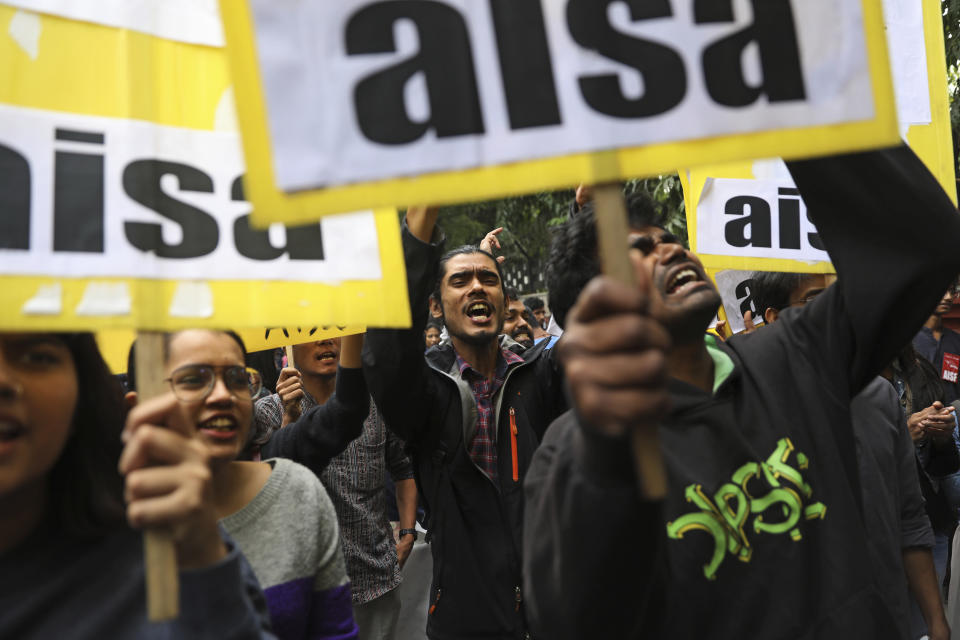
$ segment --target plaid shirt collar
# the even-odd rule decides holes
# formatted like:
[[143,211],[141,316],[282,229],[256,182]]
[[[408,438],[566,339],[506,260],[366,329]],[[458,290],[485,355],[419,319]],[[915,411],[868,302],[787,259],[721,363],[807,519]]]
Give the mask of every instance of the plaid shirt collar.
[[[508,369],[511,365],[524,362],[522,358],[506,348],[501,348],[498,357],[494,375],[494,379],[502,383]],[[477,380],[483,381],[483,377],[466,361],[455,350],[456,358],[456,365],[461,375],[465,378],[472,384]]]

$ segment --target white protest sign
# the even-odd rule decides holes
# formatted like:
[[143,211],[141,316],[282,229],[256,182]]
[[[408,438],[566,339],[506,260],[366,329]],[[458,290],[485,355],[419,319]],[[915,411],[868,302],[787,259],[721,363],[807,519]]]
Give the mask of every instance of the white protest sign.
[[932,120],[926,49],[924,35],[923,4],[917,0],[883,0],[884,20],[887,30],[887,37],[897,106],[898,120],[903,124],[929,124]]
[[[638,2],[607,0],[438,0],[434,1],[342,0],[337,2],[279,3],[274,0],[221,0],[257,219],[305,218],[355,202],[407,204],[416,199],[445,202],[637,174],[667,167],[684,154],[692,161],[763,155],[766,148],[801,155],[882,144],[895,138],[888,65],[878,5],[868,0],[713,0]],[[595,155],[622,149],[616,156]]]
[[813,263],[830,260],[814,227],[808,218],[806,208],[796,187],[791,180],[748,180],[715,178],[707,181],[697,207],[696,244],[698,253],[744,258],[782,258]]
[[[716,269],[755,268],[759,270],[826,273],[834,271],[819,244],[816,232],[805,215],[805,205],[796,196],[796,187],[782,159],[772,159],[702,167],[681,172],[691,244],[706,266]],[[954,162],[947,99],[939,0],[884,0],[884,24],[890,50],[900,126],[904,138],[954,199],[956,192]]]
[[[0,329],[68,330],[117,328],[163,330],[195,326],[224,328],[343,325],[406,326],[409,316],[397,213],[393,208],[334,215],[318,223],[252,228],[246,193],[244,166],[224,49],[155,36],[157,30],[116,28],[149,15],[170,26],[169,15],[189,16],[191,11],[216,12],[215,4],[130,3],[130,14],[105,12],[105,19],[91,3],[77,2],[68,7],[52,1],[38,4],[67,14],[52,16],[0,4],[0,23],[11,27],[0,35],[0,56],[8,73],[0,77],[0,304]],[[90,21],[69,19],[80,14]]]
[[[662,142],[681,136],[689,139],[762,130],[865,120],[873,115],[873,105],[861,98],[871,92],[858,3],[764,0],[740,11],[703,2],[676,3],[675,14],[666,3],[638,3],[632,11],[626,2],[571,1],[539,3],[464,0],[426,3],[372,2],[368,0],[298,3],[278,12],[276,0],[253,0],[254,23],[265,70],[264,79],[278,185],[286,191],[514,162],[527,159]],[[754,27],[761,34],[758,47],[746,51],[737,34]],[[645,53],[634,69],[619,60],[633,47]],[[300,25],[311,25],[311,40],[290,41]]]
[[750,310],[755,325],[763,324],[763,321],[752,299],[752,281],[753,271],[734,270],[730,269],[711,273],[720,294],[729,329],[735,334],[742,332],[745,328],[743,317],[746,312]]
[[0,177],[0,190],[8,196],[22,191],[21,206],[6,206],[1,224],[0,249],[6,274],[78,277],[197,278],[232,280],[266,279],[335,282],[346,280],[380,280],[382,273],[373,212],[332,216],[318,223],[288,228],[276,223],[267,231],[254,231],[249,224],[250,207],[242,193],[243,162],[237,134],[157,126],[152,123],[66,114],[0,105],[0,153],[4,154],[6,171]]
[[4,4],[35,12],[56,15],[75,20],[122,28],[181,42],[219,47],[224,45],[223,32],[216,0],[5,0]]

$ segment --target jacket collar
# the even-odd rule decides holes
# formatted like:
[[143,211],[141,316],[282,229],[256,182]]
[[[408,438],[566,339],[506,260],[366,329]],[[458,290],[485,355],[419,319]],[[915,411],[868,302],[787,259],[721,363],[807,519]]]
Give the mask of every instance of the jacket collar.
[[[445,373],[450,373],[455,367],[456,354],[451,341],[448,338],[426,352],[425,359],[432,368]],[[522,358],[525,364],[532,362],[537,359],[544,350],[546,340],[528,350],[509,336],[502,334],[499,338],[499,348],[508,350]]]

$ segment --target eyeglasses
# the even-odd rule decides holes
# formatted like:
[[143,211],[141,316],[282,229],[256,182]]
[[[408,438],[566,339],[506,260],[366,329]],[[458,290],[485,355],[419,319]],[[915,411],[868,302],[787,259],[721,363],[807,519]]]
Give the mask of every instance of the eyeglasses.
[[222,378],[228,390],[239,398],[254,397],[258,394],[262,387],[262,380],[259,372],[253,368],[237,366],[186,365],[177,369],[165,381],[170,383],[172,391],[178,399],[184,402],[195,402],[203,400],[211,393],[215,386],[217,372],[222,370]]

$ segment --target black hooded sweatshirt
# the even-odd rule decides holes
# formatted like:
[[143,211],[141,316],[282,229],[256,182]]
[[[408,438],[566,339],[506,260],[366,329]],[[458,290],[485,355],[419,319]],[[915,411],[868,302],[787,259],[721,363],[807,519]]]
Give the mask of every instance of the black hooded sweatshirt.
[[571,638],[894,638],[898,629],[885,610],[868,559],[849,402],[915,333],[960,268],[960,216],[933,177],[908,148],[901,148],[791,163],[790,169],[839,275],[839,282],[802,308],[786,310],[776,324],[719,346],[733,360],[733,371],[712,394],[673,378],[667,383],[674,407],[659,429],[670,489],[662,502],[644,502],[639,496],[628,447],[582,427],[571,411],[551,425],[527,475],[524,544],[525,598],[534,637],[552,640]]

